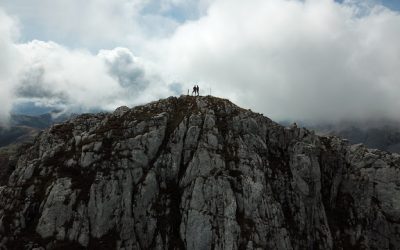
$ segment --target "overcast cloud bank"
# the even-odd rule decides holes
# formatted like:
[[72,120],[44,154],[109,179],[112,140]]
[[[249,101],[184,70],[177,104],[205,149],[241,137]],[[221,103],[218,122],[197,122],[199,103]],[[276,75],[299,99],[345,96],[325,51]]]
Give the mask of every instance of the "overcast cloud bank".
[[275,119],[329,120],[376,117],[387,117],[397,119],[400,106],[400,42],[400,17],[398,13],[377,5],[361,5],[354,1],[346,4],[339,4],[329,0],[291,1],[272,0],[268,1],[259,0],[247,1],[222,1],[216,2],[211,6],[207,15],[198,21],[185,24],[176,31],[173,37],[165,41],[165,49],[168,53],[160,58],[167,60],[161,65],[169,65],[167,72],[174,72],[182,77],[182,82],[200,78],[204,83],[211,83],[217,95],[230,97],[244,106],[254,108]]
[[1,53],[0,64],[0,80],[1,84],[0,99],[0,123],[6,124],[13,105],[19,103],[29,102],[41,107],[50,107],[68,112],[83,112],[91,110],[111,110],[122,105],[135,105],[159,98],[180,93],[180,85],[165,83],[156,72],[153,72],[150,65],[143,62],[128,49],[119,47],[109,50],[100,50],[96,55],[86,49],[71,49],[51,41],[47,42],[36,40],[25,43],[18,43],[18,31],[17,21],[2,11],[0,15],[0,49]]
[[0,124],[7,123],[9,116],[9,112],[12,107],[14,99],[13,90],[13,85],[16,81],[15,77],[17,76],[19,65],[20,56],[13,42],[13,40],[17,34],[17,31],[15,21],[11,18],[4,12],[0,9],[0,76]]
[[[98,108],[110,110],[120,105],[132,105],[186,92],[177,82],[186,89],[196,82],[204,93],[211,87],[213,95],[229,98],[239,104],[278,120],[333,121],[345,119],[358,119],[381,118],[399,120],[400,98],[400,13],[371,1],[346,1],[341,4],[331,0],[288,1],[284,0],[259,0],[171,1],[165,2],[132,0],[116,1],[110,6],[101,0],[97,0],[99,11],[95,11],[96,5],[84,6],[78,10],[85,15],[79,30],[68,24],[69,16],[50,17],[47,12],[37,17],[19,11],[21,24],[4,12],[0,12],[0,52],[0,79],[1,83],[0,102],[0,116],[4,120],[15,102],[23,100],[34,100],[40,105],[59,106],[67,110],[77,110]],[[47,27],[41,37],[49,38],[54,37],[66,43],[39,40],[21,41],[18,37],[18,31],[26,31],[23,20],[31,20],[39,26]],[[60,35],[64,31],[76,36],[72,44]],[[43,23],[53,19],[60,29],[54,31]],[[115,49],[99,49],[99,44]],[[71,9],[79,8],[71,1]]]

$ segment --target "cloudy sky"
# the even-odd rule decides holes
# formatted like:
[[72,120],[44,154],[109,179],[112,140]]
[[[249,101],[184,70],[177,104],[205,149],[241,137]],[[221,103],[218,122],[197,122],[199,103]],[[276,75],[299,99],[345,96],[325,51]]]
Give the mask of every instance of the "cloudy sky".
[[277,120],[333,121],[348,119],[386,118],[400,120],[400,0],[246,0],[89,0],[85,1],[75,0],[0,0],[0,122],[5,122],[10,112],[26,107],[60,109],[73,112],[82,112],[94,110],[111,110],[122,105],[131,106],[186,92],[194,83],[198,83],[204,95],[210,88],[213,95],[230,99],[242,107],[249,108]]

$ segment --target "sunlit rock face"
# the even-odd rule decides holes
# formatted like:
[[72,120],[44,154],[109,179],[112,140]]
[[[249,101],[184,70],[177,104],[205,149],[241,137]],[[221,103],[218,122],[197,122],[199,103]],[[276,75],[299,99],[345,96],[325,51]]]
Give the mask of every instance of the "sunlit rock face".
[[33,143],[20,148],[13,157],[15,164],[10,165],[3,161],[2,183],[8,183],[0,187],[0,248],[15,249],[253,249],[400,249],[400,156],[366,148],[361,145],[351,146],[336,137],[321,137],[306,129],[297,127],[285,128],[261,115],[238,107],[226,100],[212,97],[195,97],[183,96],[178,98],[173,97],[130,109],[123,106],[111,114],[85,114],[54,126],[38,135]]

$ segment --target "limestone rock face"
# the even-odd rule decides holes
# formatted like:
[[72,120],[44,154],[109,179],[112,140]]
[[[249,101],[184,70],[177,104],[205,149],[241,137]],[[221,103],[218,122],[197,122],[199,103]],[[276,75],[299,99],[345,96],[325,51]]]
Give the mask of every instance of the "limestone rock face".
[[240,108],[226,100],[210,97],[185,97],[170,98],[131,109],[123,107],[110,114],[81,115],[64,123],[56,125],[38,135],[33,144],[27,146],[15,156],[18,160],[5,185],[0,186],[0,249],[241,249],[400,249],[400,156],[366,148],[361,145],[351,146],[336,137],[320,137],[304,128],[285,128],[263,116]]

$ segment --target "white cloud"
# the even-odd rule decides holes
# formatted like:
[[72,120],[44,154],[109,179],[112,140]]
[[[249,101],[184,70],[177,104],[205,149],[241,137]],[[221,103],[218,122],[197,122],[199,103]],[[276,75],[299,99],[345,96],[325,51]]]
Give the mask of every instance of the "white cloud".
[[8,16],[0,9],[0,75],[0,125],[4,125],[7,121],[9,113],[12,107],[12,103],[13,83],[17,71],[18,71],[20,56],[14,45],[13,41],[18,35],[18,33],[15,25],[15,21]]
[[40,106],[46,106],[74,112],[103,109],[111,110],[121,105],[135,105],[151,101],[158,98],[176,94],[176,86],[164,82],[152,68],[152,65],[137,57],[129,49],[120,47],[110,50],[102,50],[96,55],[86,49],[71,49],[54,42],[46,42],[35,40],[25,43],[17,43],[16,38],[19,31],[15,21],[3,12],[0,12],[0,49],[1,53],[0,62],[0,81],[1,85],[0,98],[0,121],[4,124],[14,103],[33,102]]
[[136,51],[146,44],[148,39],[155,39],[170,35],[183,19],[195,19],[205,12],[211,0],[113,0],[92,0],[88,1],[72,0],[46,0],[30,1],[20,0],[6,1],[0,0],[0,4],[9,14],[18,16],[22,24],[22,37],[26,42],[35,39],[45,41],[51,40],[68,47],[78,48],[83,47],[95,52],[101,49],[122,46],[134,47]]
[[[17,43],[11,36],[15,33],[1,30],[0,49],[13,58],[19,53],[23,55],[23,63],[10,64],[17,61],[0,58],[0,64],[5,64],[12,70],[0,76],[10,83],[0,95],[11,96],[14,88],[16,97],[1,100],[9,106],[1,112],[7,114],[11,103],[16,98],[32,98],[43,104],[60,104],[72,109],[112,108],[118,105],[141,103],[181,92],[181,85],[171,82],[186,82],[189,89],[193,83],[198,83],[205,94],[211,88],[214,95],[227,97],[241,105],[263,113],[273,119],[328,120],[377,117],[393,118],[398,119],[400,84],[400,44],[400,14],[385,8],[373,1],[348,0],[341,4],[328,0],[252,0],[248,1],[230,0],[170,0],[166,1],[122,0],[113,1],[97,0],[86,2],[65,0],[57,1],[44,0],[32,3],[16,0],[2,3],[8,12],[18,17],[21,24],[22,42]],[[18,81],[9,76],[16,75],[16,64],[23,66]],[[15,30],[14,25],[6,25],[2,21],[0,27],[12,27],[5,30]],[[38,40],[24,42],[31,36]],[[3,18],[13,21],[3,13]],[[42,42],[53,39],[58,42]]]
[[48,0],[32,1],[16,0],[14,1],[3,1],[2,5],[10,14],[18,16],[23,24],[23,38],[29,39],[51,40],[55,41],[75,47],[79,47],[83,46],[98,49],[98,46],[108,46],[112,45],[114,40],[120,42],[124,41],[126,37],[132,35],[134,38],[139,28],[134,21],[138,15],[138,6],[141,0],[116,0],[112,1],[102,0],[81,1],[77,0],[62,0],[56,1]]
[[[71,111],[82,111],[94,109],[113,109],[121,105],[132,105],[149,101],[161,96],[172,94],[166,83],[158,79],[156,75],[151,73],[151,68],[144,63],[129,50],[125,48],[118,48],[111,50],[101,50],[97,56],[85,50],[71,50],[53,42],[32,41],[28,43],[18,45],[21,54],[26,55],[20,80],[16,86],[16,98],[34,99],[45,106],[49,105],[63,107]],[[157,91],[152,91],[149,86],[157,89]]]
[[[115,93],[121,91],[117,81],[108,75],[106,65],[95,56],[86,51],[79,50],[75,51],[69,50],[55,43],[51,42],[32,41],[26,44],[21,44],[18,46],[21,54],[25,55],[25,62],[22,74],[22,82],[18,84],[18,93],[24,97],[40,98],[47,102],[51,100],[56,103],[65,104],[69,104],[72,108],[81,105],[83,109],[89,109],[98,106],[99,102],[105,104],[112,104],[115,97]],[[38,90],[37,94],[34,90]]]
[[340,4],[330,0],[286,1],[278,0],[255,0],[249,1],[229,0],[221,0],[213,3],[208,11],[208,15],[196,21],[181,25],[171,38],[163,41],[158,59],[170,74],[179,76],[181,81],[200,81],[203,87],[212,87],[215,94],[230,97],[242,105],[262,112],[275,119],[328,120],[374,117],[385,117],[398,118],[398,111],[400,107],[400,42],[400,17],[397,13],[376,5],[368,6],[369,10],[360,16],[360,5],[350,3]]

